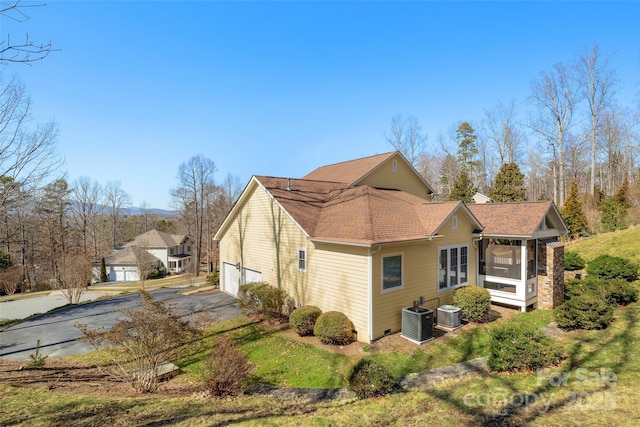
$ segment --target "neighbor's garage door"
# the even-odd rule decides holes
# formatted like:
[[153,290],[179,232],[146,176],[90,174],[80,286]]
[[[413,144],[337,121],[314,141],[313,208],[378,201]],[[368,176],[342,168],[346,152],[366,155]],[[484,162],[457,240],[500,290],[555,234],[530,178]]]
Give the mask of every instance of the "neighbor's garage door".
[[259,271],[243,267],[241,280],[240,280],[238,268],[233,264],[223,262],[223,290],[228,293],[234,296],[237,296],[240,282],[243,284],[257,282],[262,282],[262,273]]
[[115,281],[124,281],[122,282],[131,281],[137,281],[139,280],[139,276],[137,272],[138,271],[128,270],[115,270]]

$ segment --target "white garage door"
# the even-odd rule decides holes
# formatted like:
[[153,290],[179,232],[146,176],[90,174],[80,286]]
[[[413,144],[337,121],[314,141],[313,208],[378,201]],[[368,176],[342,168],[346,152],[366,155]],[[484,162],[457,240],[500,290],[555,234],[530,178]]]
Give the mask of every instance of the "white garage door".
[[244,267],[242,269],[242,276],[240,279],[238,269],[235,264],[223,262],[223,291],[224,291],[236,297],[238,293],[238,288],[240,283],[244,284],[258,282],[262,282],[262,274],[260,271]]
[[262,273],[259,271],[246,268],[243,268],[243,284],[259,282],[262,282]]
[[237,270],[236,265],[224,262],[223,265],[223,291],[224,291],[234,296],[237,296],[239,283],[238,268]]

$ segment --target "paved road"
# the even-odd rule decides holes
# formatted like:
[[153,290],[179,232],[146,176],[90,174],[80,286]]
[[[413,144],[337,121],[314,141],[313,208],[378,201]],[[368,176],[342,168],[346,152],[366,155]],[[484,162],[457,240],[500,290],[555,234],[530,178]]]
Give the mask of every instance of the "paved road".
[[[102,327],[109,328],[123,317],[121,310],[138,306],[141,298],[138,293],[113,297],[84,304],[45,314],[34,319],[26,321],[0,332],[0,357],[15,360],[28,360],[30,355],[34,353],[36,344],[39,338],[41,354],[51,357],[58,357],[76,354],[81,354],[94,350],[87,344],[78,340],[81,336],[80,331],[72,325],[77,322],[85,324],[91,329]],[[178,310],[184,313],[212,312],[218,315],[218,320],[225,320],[239,315],[236,299],[222,292],[198,293],[191,295],[179,294],[180,289],[163,289],[150,292],[157,301],[175,301]]]
[[[68,304],[68,299],[58,292],[53,292],[48,295],[15,300],[13,301],[0,302],[0,320],[19,319],[23,319],[35,314],[42,314],[54,309]],[[104,292],[87,291],[81,294],[80,302],[90,301],[108,294]]]

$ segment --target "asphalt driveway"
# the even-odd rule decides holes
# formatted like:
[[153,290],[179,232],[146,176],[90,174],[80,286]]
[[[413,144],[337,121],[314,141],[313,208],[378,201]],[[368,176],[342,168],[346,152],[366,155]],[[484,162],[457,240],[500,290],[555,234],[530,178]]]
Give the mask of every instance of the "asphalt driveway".
[[[107,329],[123,318],[122,310],[139,306],[141,296],[135,292],[134,294],[121,295],[67,308],[31,319],[0,332],[0,357],[15,360],[28,360],[30,355],[34,353],[37,341],[40,340],[40,353],[52,357],[57,357],[87,353],[94,349],[80,340],[81,332],[73,326],[76,322],[85,324],[91,329],[102,327]],[[180,313],[194,313],[207,312],[217,315],[217,320],[225,320],[240,315],[236,299],[222,292],[212,292],[183,295],[179,293],[180,289],[161,289],[150,292],[156,301],[168,301],[175,302]]]

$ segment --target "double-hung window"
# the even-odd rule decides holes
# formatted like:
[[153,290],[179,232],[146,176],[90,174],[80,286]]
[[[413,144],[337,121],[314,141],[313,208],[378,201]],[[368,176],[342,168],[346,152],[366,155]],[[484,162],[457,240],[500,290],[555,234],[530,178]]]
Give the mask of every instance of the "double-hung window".
[[307,256],[306,249],[304,248],[298,248],[298,255],[297,259],[298,267],[298,271],[302,272],[306,272],[307,264]]
[[386,255],[382,257],[382,292],[384,292],[403,288],[403,277],[402,254],[393,254],[391,255]]
[[444,247],[439,249],[438,270],[438,284],[439,290],[443,290],[464,285],[468,283],[468,245],[459,245],[455,246]]

